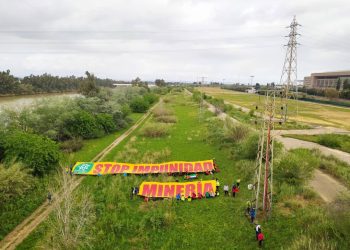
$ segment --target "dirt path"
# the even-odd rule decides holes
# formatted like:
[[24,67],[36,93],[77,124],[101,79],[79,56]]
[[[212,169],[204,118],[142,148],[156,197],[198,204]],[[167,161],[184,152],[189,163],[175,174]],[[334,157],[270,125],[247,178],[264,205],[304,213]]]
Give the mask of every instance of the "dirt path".
[[341,184],[335,179],[321,171],[317,169],[314,172],[314,176],[312,180],[310,181],[309,186],[313,188],[325,202],[329,203],[335,200],[339,194],[346,192],[347,192],[347,188]]
[[[43,221],[44,221],[54,208],[54,204],[50,204],[46,201],[12,231],[0,242],[0,249],[14,249]],[[119,144],[134,131],[150,116],[151,112],[161,101],[155,105],[143,116],[131,127],[91,160],[92,161],[97,161],[103,158],[107,154],[116,146]],[[72,180],[73,184],[73,190],[81,183],[84,177],[80,176],[73,176]],[[62,197],[59,192],[53,195],[53,197]],[[62,202],[60,198],[53,200],[54,203]]]
[[274,130],[274,135],[296,134],[301,135],[312,135],[329,134],[333,133],[338,134],[350,134],[350,131],[345,130],[343,129],[331,127],[322,127],[321,126],[314,128],[310,129],[298,130]]
[[[333,149],[311,142],[299,140],[292,138],[282,137],[281,134],[306,134],[311,135],[315,134],[336,133],[350,133],[350,132],[345,130],[331,127],[316,127],[318,128],[303,130],[275,130],[274,135],[275,139],[281,142],[287,150],[298,148],[318,149],[324,154],[328,156],[333,156],[345,162],[350,164],[350,154],[337,150]],[[309,184],[319,195],[324,201],[328,203],[333,201],[338,195],[344,192],[348,192],[348,189],[338,181],[329,175],[319,170],[315,170],[313,177]],[[227,119],[228,115],[225,113],[220,113],[218,117],[223,120]],[[211,112],[215,113],[215,108],[212,104],[208,104],[208,108]],[[230,117],[235,122],[239,123],[240,122]],[[192,95],[191,91],[187,93]],[[245,112],[250,111],[246,110]]]

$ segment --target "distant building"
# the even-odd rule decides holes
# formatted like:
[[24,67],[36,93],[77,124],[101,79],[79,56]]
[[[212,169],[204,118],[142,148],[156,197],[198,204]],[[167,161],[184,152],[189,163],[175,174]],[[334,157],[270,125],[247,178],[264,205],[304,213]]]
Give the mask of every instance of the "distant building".
[[251,93],[255,94],[256,93],[256,89],[253,87],[250,88],[246,90],[247,93]]
[[350,70],[348,71],[342,71],[330,72],[316,73],[312,73],[311,76],[304,77],[304,86],[307,88],[322,88],[320,89],[329,88],[336,88],[338,80],[339,79],[340,79],[342,84],[345,79],[349,79],[350,82]]

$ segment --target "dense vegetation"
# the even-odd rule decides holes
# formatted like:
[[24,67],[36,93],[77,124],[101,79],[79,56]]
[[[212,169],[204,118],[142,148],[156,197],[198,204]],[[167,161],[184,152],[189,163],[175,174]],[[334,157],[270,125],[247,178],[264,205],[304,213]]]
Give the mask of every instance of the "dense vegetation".
[[[145,127],[157,123],[165,125],[155,119],[158,114],[174,115],[178,121],[168,127],[168,136],[147,138],[142,127],[131,135],[128,140],[114,149],[105,157],[105,161],[148,162],[160,162],[170,160],[193,160],[215,158],[222,172],[213,176],[219,178],[221,185],[227,184],[231,185],[237,178],[241,178],[241,189],[236,199],[222,195],[214,199],[188,202],[177,202],[173,200],[158,200],[147,203],[138,198],[130,199],[130,187],[139,185],[143,180],[166,181],[180,180],[180,177],[165,176],[107,176],[86,178],[78,190],[81,194],[89,192],[95,205],[91,217],[90,226],[83,242],[91,248],[110,249],[253,249],[257,247],[253,227],[244,215],[246,201],[250,199],[252,194],[245,187],[251,182],[255,156],[257,148],[256,143],[257,138],[255,132],[245,126],[229,124],[213,117],[211,113],[203,113],[201,117],[198,116],[198,107],[189,98],[182,95],[171,95],[162,110],[157,110],[154,118],[146,122]],[[349,227],[349,199],[341,199],[330,206],[324,205],[306,186],[308,179],[320,160],[308,150],[298,149],[285,153],[280,151],[275,160],[274,193],[274,208],[272,217],[268,222],[258,218],[266,238],[265,249],[346,249],[349,243],[348,233]],[[48,240],[59,241],[56,230],[48,220],[33,234],[23,242],[19,249],[26,249],[41,246],[50,246]],[[203,179],[211,179],[212,176],[199,175]],[[85,248],[81,244],[76,248]]]
[[[152,92],[167,93],[168,89],[159,89],[152,91],[146,88],[137,87],[116,89],[101,88],[97,86],[95,77],[89,74],[83,81],[84,96],[72,98],[64,98],[59,100],[45,99],[40,101],[32,106],[18,110],[9,109],[1,110],[0,121],[0,166],[0,174],[7,178],[0,178],[1,201],[0,206],[0,219],[2,223],[0,234],[0,240],[20,222],[45,200],[48,188],[48,183],[52,184],[60,163],[68,164],[81,160],[89,161],[105,147],[111,143],[120,132],[131,125],[133,121],[130,117],[141,117],[132,113],[131,104],[134,99],[141,99],[146,105],[146,110],[158,100],[158,95]],[[73,159],[69,154],[76,152],[77,157]]]

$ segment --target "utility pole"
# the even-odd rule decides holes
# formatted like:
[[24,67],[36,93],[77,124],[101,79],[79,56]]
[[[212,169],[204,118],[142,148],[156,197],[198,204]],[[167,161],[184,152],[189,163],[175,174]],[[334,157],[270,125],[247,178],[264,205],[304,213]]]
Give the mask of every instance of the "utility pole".
[[260,210],[266,219],[270,217],[272,209],[273,183],[274,139],[273,136],[274,124],[277,120],[275,115],[276,111],[276,95],[281,96],[281,103],[282,117],[285,122],[287,119],[287,103],[288,99],[291,95],[290,91],[293,87],[293,84],[296,83],[297,76],[296,49],[298,44],[296,40],[298,34],[297,29],[298,25],[295,16],[290,26],[289,41],[287,45],[287,51],[280,81],[281,87],[272,86],[266,89],[264,108],[261,112],[262,123],[259,138],[258,151],[256,159],[255,172],[253,186],[254,191],[252,195],[252,205],[255,207],[257,215]]
[[287,37],[289,38],[288,43],[284,46],[287,48],[281,76],[280,81],[280,85],[282,85],[281,97],[282,99],[281,114],[283,122],[287,122],[288,103],[288,99],[292,98],[297,101],[298,96],[294,92],[294,83],[297,88],[297,45],[300,45],[297,42],[297,37],[301,34],[298,34],[297,30],[298,26],[302,26],[296,21],[296,17],[294,16],[293,20],[289,26],[286,27],[291,30],[290,31]]
[[[203,117],[202,116],[203,108],[203,91],[199,91],[201,92],[201,98],[199,108],[199,118]],[[201,84],[199,85],[203,86],[204,82],[206,77],[202,76],[201,79]]]
[[253,81],[254,77],[254,75],[251,75],[250,78],[250,85],[252,86]]

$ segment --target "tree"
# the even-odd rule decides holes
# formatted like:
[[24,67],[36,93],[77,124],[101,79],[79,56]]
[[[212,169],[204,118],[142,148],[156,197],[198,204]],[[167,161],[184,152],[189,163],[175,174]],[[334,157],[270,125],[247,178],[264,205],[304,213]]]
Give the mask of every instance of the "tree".
[[56,168],[58,164],[60,158],[60,154],[58,146],[55,142],[45,137],[38,135],[27,133],[20,131],[13,131],[7,133],[1,142],[2,146],[5,150],[4,158],[7,163],[17,160],[23,163],[25,167],[26,167],[32,170],[33,175],[42,176],[48,172]]
[[325,91],[325,96],[330,99],[338,98],[339,96],[339,92],[335,89],[331,88],[327,88]]
[[261,87],[259,83],[256,83],[255,88],[255,90],[260,90]]
[[162,79],[156,79],[155,81],[155,85],[159,87],[163,87],[167,85],[166,84],[164,80]]
[[137,78],[131,81],[132,86],[148,88],[148,84],[146,82],[142,82],[140,78],[138,76]]
[[0,206],[14,197],[20,197],[24,196],[27,191],[32,187],[32,183],[28,169],[23,169],[20,163],[10,164],[9,168],[2,165],[0,165]]
[[96,138],[102,136],[104,133],[102,126],[98,123],[93,115],[83,110],[79,110],[81,111],[77,111],[65,120],[62,134],[68,138],[79,137],[86,139]]
[[143,113],[146,112],[149,107],[149,105],[148,101],[141,97],[136,97],[138,98],[134,98],[130,104],[130,108],[131,108],[133,112],[139,113]]
[[343,82],[343,90],[350,90],[350,86],[349,79],[345,79]]
[[84,249],[88,248],[88,244],[91,239],[89,239],[88,233],[96,217],[95,215],[94,204],[88,190],[84,190],[82,193],[74,192],[76,185],[71,179],[70,175],[66,174],[63,166],[56,179],[57,186],[51,188],[50,192],[53,194],[54,202],[53,204],[54,208],[54,212],[52,217],[50,217],[49,222],[52,236],[47,238],[48,240],[46,243],[48,249]]
[[80,86],[80,93],[81,93],[85,96],[91,97],[95,96],[99,93],[100,89],[96,86],[96,79],[94,75],[89,73],[88,71],[85,72],[86,76],[86,77]]
[[19,84],[18,80],[12,75],[10,74],[10,70],[6,70],[8,71],[4,71],[0,72],[0,94],[14,94],[17,92]]
[[341,87],[341,80],[339,77],[337,80],[336,90],[338,90],[339,91]]

